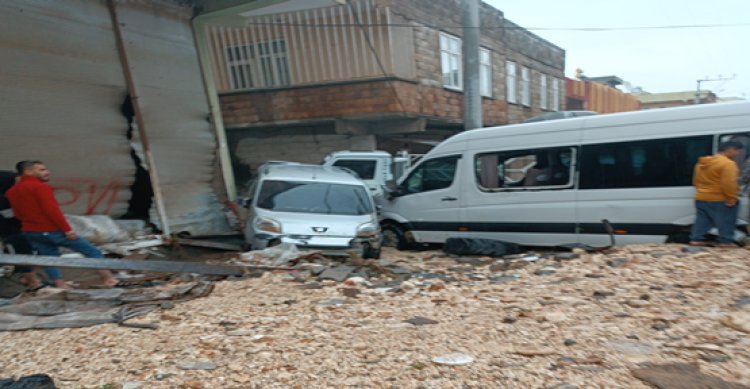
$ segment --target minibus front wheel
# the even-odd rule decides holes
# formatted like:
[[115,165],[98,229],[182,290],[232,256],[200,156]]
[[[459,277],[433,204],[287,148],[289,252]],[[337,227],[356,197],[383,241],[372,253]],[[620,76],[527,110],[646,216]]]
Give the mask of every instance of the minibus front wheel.
[[406,238],[407,232],[406,228],[401,224],[394,222],[384,222],[381,226],[383,238],[382,246],[389,247],[394,247],[400,250],[407,250],[412,247],[412,243]]

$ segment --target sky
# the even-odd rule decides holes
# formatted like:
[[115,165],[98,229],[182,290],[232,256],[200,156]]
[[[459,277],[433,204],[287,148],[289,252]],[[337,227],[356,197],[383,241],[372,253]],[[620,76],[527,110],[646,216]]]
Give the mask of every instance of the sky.
[[[702,82],[701,89],[710,89],[720,97],[742,97],[750,100],[750,0],[580,0],[571,2],[556,0],[483,0],[504,13],[506,18],[532,31],[539,36],[566,50],[566,76],[573,77],[577,68],[581,68],[588,77],[614,75],[647,92],[656,93],[696,90],[698,79],[731,78],[734,74],[734,80]],[[553,28],[569,29],[598,27],[618,28],[669,26],[722,25],[743,23],[744,26],[722,27],[684,28],[596,31],[542,30]]]

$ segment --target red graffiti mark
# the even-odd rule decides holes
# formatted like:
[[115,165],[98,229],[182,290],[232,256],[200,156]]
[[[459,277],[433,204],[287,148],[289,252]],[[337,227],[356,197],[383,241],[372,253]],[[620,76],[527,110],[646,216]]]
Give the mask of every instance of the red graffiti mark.
[[82,208],[84,214],[88,215],[95,214],[109,214],[117,199],[117,195],[121,184],[119,180],[114,177],[107,182],[100,182],[92,179],[82,178],[65,178],[63,179],[55,179],[51,184],[60,205],[65,212],[65,208],[75,208],[80,213]]

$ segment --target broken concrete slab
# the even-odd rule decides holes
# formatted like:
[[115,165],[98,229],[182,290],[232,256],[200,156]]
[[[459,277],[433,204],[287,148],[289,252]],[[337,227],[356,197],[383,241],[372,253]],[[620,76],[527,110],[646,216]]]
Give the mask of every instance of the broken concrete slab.
[[674,364],[654,365],[631,370],[631,374],[635,377],[659,389],[704,389],[708,388],[715,389],[750,389],[748,386],[737,383],[729,382],[717,377],[702,373],[697,365],[685,363],[672,363]]
[[234,266],[223,266],[183,261],[165,261],[161,260],[147,261],[141,261],[105,258],[68,258],[44,256],[18,255],[4,255],[0,256],[0,264],[30,266],[49,266],[90,269],[115,270],[130,270],[169,273],[193,273],[211,275],[242,276],[245,272],[242,267]]
[[346,280],[356,268],[346,265],[340,265],[335,267],[329,268],[325,270],[320,274],[319,278],[322,280],[330,279],[338,282],[342,282]]

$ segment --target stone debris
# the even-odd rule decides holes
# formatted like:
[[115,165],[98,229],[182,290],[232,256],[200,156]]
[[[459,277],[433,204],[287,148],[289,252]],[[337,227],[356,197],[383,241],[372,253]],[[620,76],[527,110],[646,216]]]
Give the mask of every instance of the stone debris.
[[474,357],[465,354],[456,353],[433,358],[432,361],[435,363],[443,365],[453,365],[457,366],[470,364],[474,361]]
[[[403,252],[385,248],[381,260],[314,258],[283,263],[292,267],[214,283],[214,290],[207,296],[157,308],[135,319],[123,321],[136,325],[127,327],[114,323],[82,328],[0,333],[0,341],[5,347],[1,371],[6,378],[38,372],[48,373],[60,388],[97,388],[138,383],[144,388],[430,387],[649,388],[656,370],[640,371],[645,368],[678,363],[699,365],[698,373],[726,384],[750,385],[750,342],[745,331],[750,304],[741,304],[750,286],[750,263],[746,249],[724,250],[712,248],[684,253],[682,244],[618,246],[607,253],[587,253],[581,249],[570,256],[541,251],[498,258],[449,256],[437,251]],[[609,266],[614,259],[625,260],[620,266]],[[43,309],[39,303],[23,309]],[[533,263],[523,258],[538,257]]]
[[685,363],[674,363],[672,364],[656,365],[632,370],[632,374],[637,378],[660,389],[750,389],[750,386],[743,385],[739,383],[728,382],[720,378],[702,373],[697,365]]

